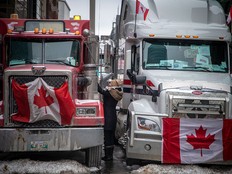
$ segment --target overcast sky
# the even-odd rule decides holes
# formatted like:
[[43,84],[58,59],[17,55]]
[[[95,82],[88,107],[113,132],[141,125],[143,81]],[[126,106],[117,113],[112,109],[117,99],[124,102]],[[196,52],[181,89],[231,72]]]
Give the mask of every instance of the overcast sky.
[[[115,22],[116,18],[116,15],[120,13],[121,0],[96,0],[96,9],[95,13],[96,13],[95,17],[96,21],[95,26],[95,34],[98,35],[108,35],[111,33],[112,27],[112,23]],[[71,18],[74,15],[81,15],[82,17],[82,19],[89,19],[89,4],[90,0],[66,0],[71,10],[70,13]]]

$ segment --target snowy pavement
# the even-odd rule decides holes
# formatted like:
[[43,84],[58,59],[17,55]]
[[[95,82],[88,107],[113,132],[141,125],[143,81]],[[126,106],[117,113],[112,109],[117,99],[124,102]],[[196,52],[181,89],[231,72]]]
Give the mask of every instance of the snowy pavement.
[[196,165],[160,165],[150,164],[135,170],[134,170],[130,173],[133,174],[231,174],[232,172],[232,167],[230,166],[219,166],[203,167]]
[[46,161],[37,161],[26,159],[19,160],[7,161],[0,161],[0,173],[3,174],[52,174],[80,174],[78,173],[84,174],[88,174],[90,173],[90,169],[82,165],[76,161],[74,160],[65,160],[45,162]]
[[[47,161],[38,161],[27,159],[19,159],[21,160],[4,161],[0,161],[0,173],[3,174],[60,174],[90,174],[91,172],[89,168],[81,164],[74,160]],[[228,174],[232,173],[232,166],[209,166],[187,165],[171,165],[149,164],[143,167],[137,166],[126,166],[124,163],[124,167],[131,170],[130,174],[174,174],[172,173],[179,174]]]

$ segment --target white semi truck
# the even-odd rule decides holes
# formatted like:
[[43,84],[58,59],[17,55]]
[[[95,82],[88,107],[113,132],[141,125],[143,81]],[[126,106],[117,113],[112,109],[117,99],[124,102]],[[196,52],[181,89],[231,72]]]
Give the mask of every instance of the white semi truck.
[[127,118],[126,139],[126,154],[128,163],[135,159],[161,161],[162,141],[162,118],[168,117],[173,118],[212,119],[232,119],[232,95],[231,63],[229,51],[229,46],[231,39],[231,35],[225,21],[225,15],[223,10],[219,3],[215,0],[123,0],[121,6],[120,21],[118,25],[120,29],[120,41],[119,45],[123,46],[120,50],[124,49],[124,80],[123,90],[124,92],[121,109],[119,113],[120,118]]

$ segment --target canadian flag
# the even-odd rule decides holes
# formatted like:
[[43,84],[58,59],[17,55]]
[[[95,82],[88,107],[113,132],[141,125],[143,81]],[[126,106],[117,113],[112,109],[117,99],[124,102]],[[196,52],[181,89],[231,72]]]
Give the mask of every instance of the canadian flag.
[[20,85],[14,80],[12,80],[12,84],[13,94],[17,104],[18,108],[18,112],[12,116],[12,120],[22,122],[33,123],[37,121],[46,119],[53,120],[57,122],[61,125],[70,125],[73,114],[74,114],[75,108],[70,95],[68,91],[68,83],[66,82],[59,88],[55,88],[50,86],[41,78],[37,78],[33,81],[22,85]]
[[205,163],[223,161],[232,160],[232,120],[226,119],[222,120],[216,119],[189,119],[167,118],[163,118],[162,123],[163,128],[162,131],[162,163],[179,163],[188,164]]
[[229,25],[231,23],[232,17],[232,7],[231,5],[230,9],[227,19],[227,24]]
[[149,10],[150,9],[148,9],[138,0],[136,0],[136,14],[143,14],[144,20],[146,20]]

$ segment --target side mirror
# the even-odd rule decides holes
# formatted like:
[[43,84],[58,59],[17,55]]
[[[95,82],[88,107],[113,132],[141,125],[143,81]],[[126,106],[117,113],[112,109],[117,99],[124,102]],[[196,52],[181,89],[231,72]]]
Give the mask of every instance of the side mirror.
[[127,74],[129,78],[132,82],[132,84],[137,84],[135,85],[141,84],[145,84],[146,80],[146,76],[137,75],[133,74],[132,70],[131,69],[127,69]]
[[146,80],[146,76],[136,75],[135,76],[135,84],[138,84],[136,85],[141,84],[145,84]]

